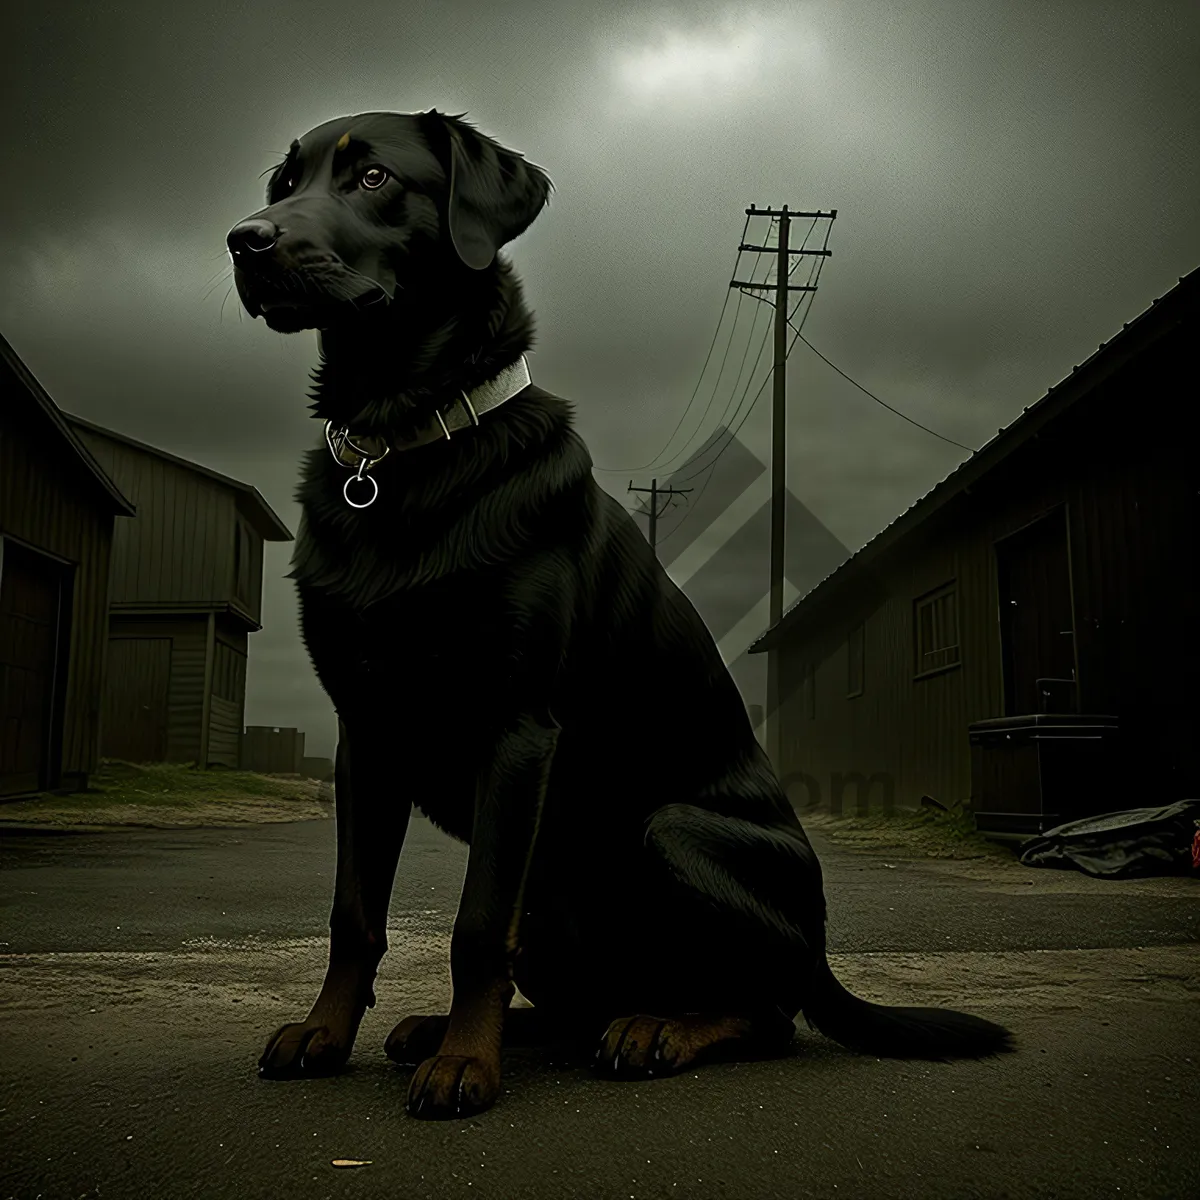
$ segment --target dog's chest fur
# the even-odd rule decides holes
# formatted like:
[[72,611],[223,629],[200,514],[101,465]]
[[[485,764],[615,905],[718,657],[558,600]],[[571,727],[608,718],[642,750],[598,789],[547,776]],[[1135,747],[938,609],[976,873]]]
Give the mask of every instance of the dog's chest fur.
[[479,702],[492,699],[518,650],[505,624],[499,579],[495,572],[477,571],[468,579],[452,578],[421,586],[408,586],[355,615],[346,626],[340,656],[349,659],[360,689],[381,693],[381,701],[402,710],[436,705],[439,709],[461,702],[470,707],[472,695]]
[[409,724],[445,726],[466,712],[504,711],[504,688],[528,647],[532,619],[526,595],[530,557],[578,537],[587,524],[580,509],[591,486],[590,462],[562,407],[544,395],[505,406],[504,419],[472,433],[461,449],[436,446],[390,455],[376,471],[380,490],[377,503],[361,511],[347,506],[341,488],[349,474],[319,450],[309,455],[298,497],[305,509],[291,574],[300,588],[302,632],[317,674],[339,712],[367,708],[400,716]]
[[301,585],[302,630],[317,675],[340,713],[365,712],[399,721],[407,731],[451,730],[458,722],[461,734],[479,726],[475,715],[494,706],[518,652],[504,602],[502,569],[461,570],[429,583],[408,583],[363,609]]

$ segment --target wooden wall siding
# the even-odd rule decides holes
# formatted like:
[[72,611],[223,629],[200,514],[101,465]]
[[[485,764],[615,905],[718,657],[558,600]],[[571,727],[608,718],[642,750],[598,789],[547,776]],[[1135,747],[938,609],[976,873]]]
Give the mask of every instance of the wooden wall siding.
[[[802,771],[814,780],[826,807],[838,772],[890,773],[898,807],[915,807],[924,793],[946,802],[970,796],[969,723],[1003,714],[1004,683],[1001,659],[995,542],[1061,504],[1066,508],[1081,712],[1113,713],[1145,749],[1139,802],[1153,803],[1152,788],[1169,787],[1181,795],[1200,784],[1190,747],[1199,713],[1194,692],[1181,693],[1179,665],[1196,659],[1200,611],[1195,584],[1200,475],[1183,439],[1165,438],[1154,421],[1135,431],[1126,418],[1137,397],[1162,395],[1171,376],[1182,369],[1182,339],[1161,347],[1154,368],[1128,369],[1082,403],[1079,419],[1053,426],[1013,455],[880,571],[878,592],[840,593],[781,647],[784,702],[782,775]],[[915,600],[952,579],[956,585],[961,655],[958,666],[915,680]],[[865,615],[864,692],[847,700],[847,633]],[[802,681],[806,663],[815,663],[815,719],[806,715]],[[797,783],[788,793],[803,804],[807,788]],[[842,802],[853,809],[856,791],[849,787]]]
[[[946,734],[946,724],[966,719],[973,695],[964,678],[963,659],[986,664],[986,652],[964,627],[966,614],[981,589],[979,564],[966,559],[959,544],[944,541],[882,575],[890,595],[864,618],[863,694],[848,699],[848,648],[833,626],[833,636],[785,645],[783,652],[785,686],[797,685],[784,711],[789,757],[782,772],[803,771],[814,781],[799,787],[798,797],[817,787],[823,807],[840,797],[844,810],[858,809],[860,792],[849,776],[878,777],[865,788],[870,808],[879,809],[887,792],[884,775],[892,781],[891,799],[900,807],[915,807],[924,792],[945,800],[957,797],[965,776],[969,792],[970,760],[964,732],[962,747]],[[953,580],[960,612],[961,663],[915,681],[915,599]],[[802,680],[806,664],[814,663],[812,718],[805,713]]]
[[98,763],[101,686],[107,642],[106,633],[109,571],[115,516],[99,510],[96,489],[77,478],[66,457],[50,447],[46,432],[32,426],[27,415],[0,395],[0,532],[52,553],[74,565],[67,678],[63,707],[61,784],[82,785]]
[[[207,614],[162,616],[115,614],[109,620],[113,642],[162,638],[170,640],[170,679],[167,697],[165,761],[197,762],[200,754],[203,695],[204,659],[207,629]],[[208,762],[236,767],[243,719],[248,637],[245,630],[219,618],[215,632],[213,688],[209,720],[210,740]],[[108,747],[120,744],[105,737],[103,753],[110,754]],[[120,688],[120,679],[115,677],[111,681],[113,689]],[[229,730],[233,719],[232,750]]]
[[216,641],[213,683],[213,693],[215,697],[235,701],[243,697],[245,689],[247,655],[245,646],[247,634],[241,633],[242,643],[240,647],[218,628]]
[[239,748],[244,708],[240,702],[225,699],[214,695],[211,702],[208,766],[216,765],[235,768],[239,765]]
[[37,790],[54,778],[56,723],[65,674],[67,638],[63,630],[63,617],[71,599],[66,589],[71,573],[55,559],[28,550],[11,538],[0,542],[0,796],[21,795]]
[[216,602],[227,600],[231,594],[236,504],[233,492],[206,477],[81,427],[76,431],[112,479],[138,509],[138,518],[123,523],[114,541],[112,579],[112,603]]
[[1195,692],[1186,679],[1198,655],[1197,631],[1200,626],[1196,563],[1198,538],[1197,501],[1200,473],[1184,438],[1164,438],[1157,427],[1143,433],[1127,431],[1119,447],[1091,438],[1087,450],[1092,467],[1078,488],[1071,531],[1077,639],[1082,704],[1086,711],[1118,714],[1129,737],[1144,745],[1131,785],[1146,794],[1130,796],[1130,805],[1158,802],[1153,793],[1168,787],[1173,793],[1200,784],[1194,761],[1189,773],[1181,766],[1182,748],[1195,745],[1195,724],[1200,719]]
[[264,558],[264,541],[262,537],[254,533],[252,525],[244,514],[239,513],[238,522],[242,526],[245,544],[248,548],[248,571],[244,573],[241,583],[235,578],[231,563],[231,577],[233,581],[230,591],[235,599],[256,622],[261,623],[262,605],[262,582]]
[[101,726],[101,744],[103,756],[138,763],[164,761],[168,742],[170,677],[172,642],[171,637],[122,637],[112,639],[108,653]]
[[[973,511],[940,531],[938,538],[880,572],[888,597],[865,619],[864,694],[846,699],[847,646],[833,638],[784,647],[792,677],[806,656],[815,658],[815,720],[810,720],[810,751],[800,759],[802,769],[819,781],[823,801],[837,794],[836,775],[884,773],[892,779],[892,800],[900,808],[916,808],[926,793],[947,804],[970,796],[971,768],[967,725],[1003,713],[1003,680],[997,606],[994,539],[1021,526],[1062,499],[1062,483],[1048,480],[1027,495],[1012,495],[999,512]],[[958,663],[916,679],[916,602],[929,592],[953,582],[958,612],[960,656]],[[854,787],[843,790],[843,806],[853,809],[858,801]],[[877,784],[869,795],[872,809],[882,805],[883,787]],[[804,721],[789,715],[786,723],[804,728]]]
[[168,762],[199,762],[201,746],[201,728],[204,706],[204,683],[207,622],[205,617],[199,616],[190,623],[185,633],[175,636],[172,657],[172,681],[170,701],[171,709],[168,742]]
[[170,637],[172,642],[169,692],[168,697],[167,762],[198,762],[203,701],[204,656],[207,624],[207,615],[158,617],[148,616],[126,616],[115,612],[110,619],[111,637]]

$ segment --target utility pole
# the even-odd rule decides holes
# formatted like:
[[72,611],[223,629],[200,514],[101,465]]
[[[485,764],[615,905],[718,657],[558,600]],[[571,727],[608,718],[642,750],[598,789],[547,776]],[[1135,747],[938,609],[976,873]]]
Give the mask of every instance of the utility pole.
[[[772,489],[771,510],[769,625],[773,628],[782,618],[785,544],[786,448],[786,403],[787,309],[788,291],[815,292],[815,285],[789,285],[789,254],[831,256],[831,250],[789,249],[789,226],[792,218],[836,219],[837,211],[791,212],[786,204],[779,210],[752,206],[746,210],[747,216],[780,217],[778,245],[774,248],[741,244],[739,250],[777,253],[777,277],[774,284],[732,280],[730,287],[775,291],[775,304],[771,472]],[[767,753],[778,772],[782,767],[780,732],[780,687],[778,649],[772,647],[768,652]]]
[[650,503],[648,512],[649,520],[649,531],[648,538],[650,546],[657,556],[656,544],[658,511],[657,500],[658,496],[667,496],[669,505],[671,496],[686,494],[693,489],[677,489],[671,488],[659,489],[657,485],[657,479],[652,479],[651,488],[634,488],[631,479],[627,491],[642,492],[648,492],[650,496]]

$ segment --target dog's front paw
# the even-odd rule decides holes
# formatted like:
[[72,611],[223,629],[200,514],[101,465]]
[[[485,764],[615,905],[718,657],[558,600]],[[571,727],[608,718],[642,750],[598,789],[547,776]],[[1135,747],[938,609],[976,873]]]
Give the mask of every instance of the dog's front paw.
[[419,1065],[411,1081],[407,1101],[408,1115],[423,1119],[447,1119],[468,1117],[489,1108],[497,1099],[500,1089],[500,1069],[477,1057],[439,1055],[428,1059]]
[[269,1039],[258,1064],[260,1078],[268,1079],[288,1079],[332,1075],[340,1072],[345,1066],[351,1051],[354,1035],[340,1037],[325,1024],[319,1024],[311,1018],[303,1022],[288,1023],[278,1029]]

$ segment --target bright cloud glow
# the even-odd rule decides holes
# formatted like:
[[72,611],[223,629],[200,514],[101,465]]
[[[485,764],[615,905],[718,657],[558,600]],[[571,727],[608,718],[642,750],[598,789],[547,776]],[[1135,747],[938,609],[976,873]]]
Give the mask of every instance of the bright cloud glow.
[[722,101],[741,94],[761,94],[766,77],[785,64],[797,69],[811,69],[819,58],[816,39],[803,31],[795,20],[760,12],[730,9],[717,20],[701,27],[661,26],[655,30],[630,30],[625,44],[611,59],[614,81],[623,98],[660,102],[678,100],[693,104],[706,99]]

